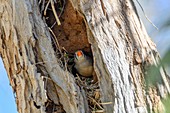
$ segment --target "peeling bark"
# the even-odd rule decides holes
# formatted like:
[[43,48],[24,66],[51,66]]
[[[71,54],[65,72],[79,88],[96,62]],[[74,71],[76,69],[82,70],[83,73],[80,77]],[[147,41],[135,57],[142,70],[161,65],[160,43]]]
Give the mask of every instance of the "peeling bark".
[[[84,0],[80,1],[76,0],[71,0],[66,3],[70,9],[71,13],[69,17],[72,13],[79,20],[77,23],[79,27],[75,27],[73,23],[70,25],[67,23],[61,22],[62,25],[69,25],[59,27],[55,26],[53,30],[59,40],[60,46],[64,47],[64,42],[61,41],[69,34],[75,38],[73,42],[70,42],[72,37],[68,37],[68,39],[71,47],[69,51],[71,53],[79,49],[84,49],[90,52],[89,44],[90,42],[94,63],[94,68],[99,80],[100,100],[103,103],[112,103],[103,105],[105,113],[147,113],[148,111],[156,113],[161,113],[165,112],[164,108],[161,102],[161,98],[165,97],[170,93],[170,89],[167,77],[163,68],[160,68],[160,74],[162,78],[162,82],[157,85],[157,87],[150,87],[147,91],[145,85],[146,67],[153,65],[158,65],[160,59],[154,43],[151,40],[147,34],[145,29],[137,14],[133,1],[128,0],[124,1],[108,0]],[[19,113],[54,113],[89,113],[90,111],[87,96],[84,89],[76,84],[73,74],[66,70],[56,54],[58,54],[53,47],[53,41],[46,22],[42,19],[38,4],[36,0],[12,0],[1,0],[0,5],[0,53],[4,63],[11,85],[16,96],[16,101]],[[65,32],[68,27],[72,28],[79,28],[84,30],[79,34],[75,35],[75,33],[70,34],[71,30],[60,37],[57,34],[60,29]],[[66,18],[69,11],[69,9],[64,9],[68,11],[64,13],[62,18]],[[80,40],[76,41],[78,36]],[[60,48],[55,47],[58,51]],[[73,47],[73,44],[78,45]]]
[[[51,109],[56,109],[55,106],[62,105],[65,112],[76,113],[85,111],[83,107],[79,108],[85,104],[81,103],[78,107],[77,104],[82,98],[82,96],[79,89],[75,83],[72,75],[64,70],[60,67],[51,44],[51,40],[50,35],[46,26],[41,18],[36,1],[1,1],[1,9],[0,13],[1,17],[0,21],[1,33],[1,37],[0,41],[1,46],[0,51],[6,69],[10,80],[11,85],[13,89],[16,94],[16,100],[18,108],[18,113],[35,113],[46,112],[48,105],[48,100],[47,96],[51,97],[50,94],[51,94],[59,99],[49,98],[55,103]],[[54,89],[49,91],[47,93],[46,90],[50,86],[46,82],[48,77],[52,78],[50,82],[55,82]]]

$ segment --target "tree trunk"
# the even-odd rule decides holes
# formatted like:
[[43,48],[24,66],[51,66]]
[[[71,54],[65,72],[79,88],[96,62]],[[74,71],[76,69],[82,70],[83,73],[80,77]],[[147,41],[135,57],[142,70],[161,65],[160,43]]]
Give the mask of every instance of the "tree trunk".
[[[93,111],[95,113],[103,112],[108,113],[146,113],[148,112],[161,113],[165,112],[161,99],[170,93],[170,89],[167,76],[162,66],[159,71],[161,76],[161,83],[157,84],[157,86],[146,89],[145,78],[147,72],[146,68],[152,65],[158,65],[159,61],[159,56],[154,43],[151,40],[147,34],[143,25],[139,18],[135,7],[133,1],[129,0],[123,1],[125,0],[86,0],[82,1],[76,0],[57,0],[57,2],[50,0],[1,0],[0,5],[0,53],[4,63],[11,85],[16,96],[16,101],[19,113],[89,113]],[[98,78],[98,83],[85,85],[79,84],[69,69],[67,62],[71,56],[66,56],[72,54],[78,49],[82,49],[87,52],[92,53],[94,70]],[[55,21],[53,6],[53,1],[55,7],[56,13],[60,19],[61,25],[55,25],[49,29],[49,28]],[[43,13],[47,11],[47,15]],[[82,77],[78,78],[83,79]]]

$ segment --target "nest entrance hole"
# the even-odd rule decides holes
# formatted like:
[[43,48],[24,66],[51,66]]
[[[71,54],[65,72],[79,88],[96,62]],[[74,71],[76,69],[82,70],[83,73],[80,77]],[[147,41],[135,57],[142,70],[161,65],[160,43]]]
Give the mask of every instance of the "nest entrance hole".
[[[62,52],[63,58],[61,60],[65,66],[64,68],[67,69],[68,67],[68,63],[70,59],[73,59],[74,55],[74,53],[78,50],[82,50],[90,56],[92,56],[91,48],[89,43],[88,40],[86,29],[86,26],[84,22],[84,17],[78,12],[74,9],[70,1],[68,0],[54,0],[54,4],[56,12],[61,23],[61,25],[58,25],[55,18],[54,13],[52,10],[52,6],[49,5],[46,11],[46,15],[45,16],[43,15],[41,16],[45,17],[45,20],[52,33],[55,37],[57,39],[52,39],[52,41],[53,47],[56,52],[57,53]],[[102,102],[100,100],[100,95],[99,88],[98,84],[89,84],[89,82],[87,82],[89,79],[83,78],[82,80],[81,76],[79,80],[79,78],[76,78],[77,85],[81,87],[82,85],[84,88],[85,94],[87,99],[90,111],[98,110],[102,110],[104,111],[103,107],[98,103]],[[44,0],[44,6],[46,6],[48,4],[49,0]],[[56,43],[57,40],[58,46]],[[73,60],[70,62],[73,63]],[[42,9],[40,6],[40,10]],[[41,13],[44,14],[44,13],[45,12]],[[81,81],[84,80],[85,79],[85,81]]]
[[84,17],[74,9],[70,1],[68,0],[57,0],[57,2],[53,5],[55,5],[55,9],[57,13],[59,19],[61,23],[61,25],[58,25],[55,18],[54,14],[49,4],[49,7],[46,14],[46,22],[47,24],[51,29],[55,35],[59,44],[60,48],[65,48],[65,51],[66,49],[68,53],[73,53],[78,50],[83,50],[87,52],[90,52],[90,45],[88,41],[86,30],[86,27],[84,21]]

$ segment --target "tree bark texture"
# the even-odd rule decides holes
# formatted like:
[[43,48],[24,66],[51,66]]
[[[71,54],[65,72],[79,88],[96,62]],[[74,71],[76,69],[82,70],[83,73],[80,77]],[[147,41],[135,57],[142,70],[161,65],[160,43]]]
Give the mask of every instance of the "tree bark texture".
[[[100,99],[106,113],[146,113],[148,112],[161,113],[165,112],[161,99],[170,93],[170,89],[168,79],[162,66],[159,71],[161,76],[161,83],[157,84],[157,87],[153,87],[146,90],[145,79],[147,67],[159,64],[159,56],[155,45],[149,37],[142,23],[139,18],[135,7],[133,1],[129,0],[71,0],[66,2],[65,10],[67,10],[67,6],[72,7],[78,16],[82,18],[85,28],[86,38],[90,44],[93,56],[94,64],[94,69],[99,80]],[[16,96],[16,101],[19,113],[51,113],[55,111],[58,113],[90,113],[89,109],[87,99],[83,88],[77,85],[72,74],[64,68],[56,54],[52,45],[52,36],[50,33],[47,25],[43,19],[39,9],[38,1],[34,0],[1,0],[0,5],[0,53],[4,63],[11,85]],[[73,48],[70,52],[76,52]],[[79,45],[76,41],[75,44]]]

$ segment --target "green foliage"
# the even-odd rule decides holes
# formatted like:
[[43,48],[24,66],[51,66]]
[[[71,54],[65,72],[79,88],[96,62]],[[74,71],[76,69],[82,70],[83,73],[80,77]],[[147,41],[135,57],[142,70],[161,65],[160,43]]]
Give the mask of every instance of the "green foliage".
[[161,82],[161,78],[160,74],[159,69],[160,66],[157,67],[153,65],[154,66],[149,67],[149,70],[148,70],[145,80],[146,78],[146,85],[149,86],[156,86],[156,84]]
[[168,51],[162,59],[161,63],[160,64],[156,66],[154,65],[150,66],[147,72],[147,74],[145,78],[146,80],[146,85],[149,86],[156,86],[156,84],[161,83],[162,79],[160,72],[160,69],[164,66],[169,66],[170,64],[170,51]]
[[[147,70],[147,74],[145,78],[146,82],[146,85],[147,91],[150,86],[155,86],[160,83],[162,82],[162,78],[160,72],[161,67],[163,69],[164,66],[170,66],[170,48],[169,50],[164,56],[161,61],[161,62],[158,66],[154,66],[154,65],[149,67],[148,72]],[[167,98],[162,100],[162,101],[164,105],[166,110],[166,113],[170,113],[170,106],[169,108],[170,104],[170,96],[168,97]]]
[[164,56],[162,59],[163,66],[164,65],[170,65],[170,48],[169,50]]
[[166,113],[169,113],[170,111],[170,97],[166,97],[168,98],[162,100],[163,103],[165,107],[166,111]]

